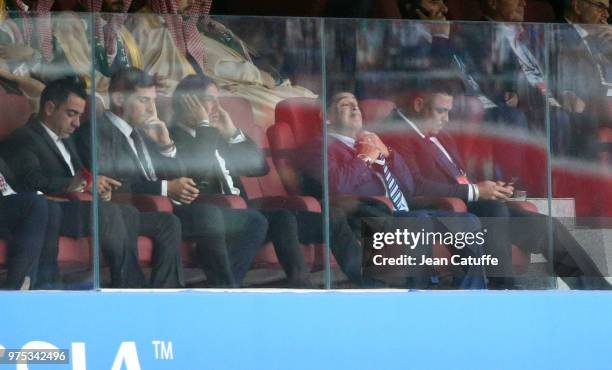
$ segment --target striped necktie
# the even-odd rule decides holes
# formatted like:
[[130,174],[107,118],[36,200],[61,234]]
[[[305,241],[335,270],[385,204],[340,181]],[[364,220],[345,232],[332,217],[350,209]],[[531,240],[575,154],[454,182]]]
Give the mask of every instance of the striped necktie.
[[[399,187],[397,180],[390,170],[386,162],[386,160],[382,166],[383,174],[384,181],[388,195],[392,202],[396,211],[409,211],[409,207],[405,198]],[[384,161],[385,157],[381,154],[378,159]]]

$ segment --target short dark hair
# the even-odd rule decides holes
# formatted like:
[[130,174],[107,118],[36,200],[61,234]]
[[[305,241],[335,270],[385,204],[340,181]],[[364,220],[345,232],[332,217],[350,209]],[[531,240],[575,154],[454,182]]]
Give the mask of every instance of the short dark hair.
[[416,10],[420,8],[422,0],[398,0],[398,7],[401,15],[403,19],[420,19]]
[[461,79],[457,78],[449,78],[447,79],[439,79],[427,80],[426,83],[422,83],[419,91],[424,94],[441,94],[453,96],[463,94],[465,90]]
[[136,67],[128,67],[120,69],[111,76],[109,87],[109,95],[115,92],[128,93],[133,93],[138,88],[147,88],[155,86],[158,86],[158,81],[150,74]]
[[57,106],[63,104],[68,98],[69,94],[74,94],[85,100],[87,99],[86,83],[79,76],[70,76],[68,77],[63,77],[55,80],[46,85],[41,94],[40,101],[40,110],[44,107],[47,102],[51,101]]
[[215,81],[211,78],[205,75],[201,74],[193,74],[187,76],[180,81],[176,87],[174,93],[172,97],[172,107],[175,114],[181,111],[182,107],[180,98],[187,95],[192,94],[196,91],[203,91],[211,85],[217,86]]

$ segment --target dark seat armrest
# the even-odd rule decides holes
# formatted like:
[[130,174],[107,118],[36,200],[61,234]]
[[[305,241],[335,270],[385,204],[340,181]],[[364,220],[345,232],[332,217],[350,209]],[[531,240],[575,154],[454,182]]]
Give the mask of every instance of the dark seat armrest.
[[289,196],[273,196],[257,198],[249,200],[249,206],[256,208],[268,208],[291,209],[321,213],[321,206],[319,202],[315,197],[307,196],[287,195]]
[[449,211],[454,212],[467,212],[467,205],[462,199],[453,197],[422,197],[418,196],[411,199],[409,203],[410,207],[416,209],[433,209]]
[[386,209],[390,215],[394,208],[391,200],[384,196],[361,196],[339,195],[335,195],[330,198],[330,205],[336,207],[340,208],[346,212],[351,213],[356,210],[357,210],[360,204],[367,203],[374,205],[382,209]]
[[61,193],[53,194],[49,197],[53,199],[56,198],[67,200],[89,201],[93,200],[92,194],[88,192],[67,192],[65,193]]
[[112,197],[113,202],[128,204],[132,205],[142,212],[173,212],[173,205],[168,197],[157,195],[149,195],[126,193],[115,193]]
[[193,203],[207,203],[215,205],[223,208],[240,209],[246,209],[247,207],[245,200],[241,197],[237,195],[221,195],[201,194]]
[[538,213],[538,210],[536,206],[532,203],[528,201],[509,201],[505,203],[510,207],[517,208],[533,212]]

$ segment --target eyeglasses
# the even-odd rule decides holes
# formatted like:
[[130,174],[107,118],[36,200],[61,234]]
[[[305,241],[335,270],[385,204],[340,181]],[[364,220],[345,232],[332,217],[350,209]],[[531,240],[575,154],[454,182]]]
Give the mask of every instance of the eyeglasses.
[[609,6],[602,3],[590,0],[581,0],[591,5],[596,7],[599,11],[604,12],[609,12]]

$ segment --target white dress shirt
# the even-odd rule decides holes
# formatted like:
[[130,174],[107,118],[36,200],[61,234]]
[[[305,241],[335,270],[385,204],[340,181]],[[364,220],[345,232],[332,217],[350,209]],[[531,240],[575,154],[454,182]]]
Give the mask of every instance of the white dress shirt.
[[12,195],[17,193],[10,187],[10,186],[1,172],[0,174],[0,191],[2,195],[3,196],[7,196]]
[[56,134],[41,121],[41,125],[45,130],[58,149],[62,156],[65,162],[69,168],[72,176],[75,176],[75,172],[76,173],[71,161],[71,156],[60,137]]
[[[215,155],[219,164],[226,182],[228,185],[232,194],[235,195],[240,195],[240,189],[234,186],[233,180],[229,171],[226,167],[226,162],[222,157],[217,149],[215,149]],[[241,130],[238,130],[238,133],[228,140],[228,144],[237,144],[246,141],[246,138],[244,134]],[[195,129],[194,129],[182,124],[177,125],[193,138],[196,138],[196,133]],[[201,126],[210,127],[205,120]]]

